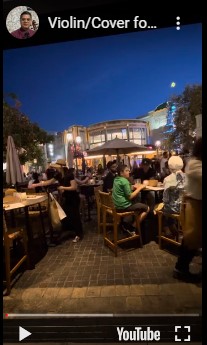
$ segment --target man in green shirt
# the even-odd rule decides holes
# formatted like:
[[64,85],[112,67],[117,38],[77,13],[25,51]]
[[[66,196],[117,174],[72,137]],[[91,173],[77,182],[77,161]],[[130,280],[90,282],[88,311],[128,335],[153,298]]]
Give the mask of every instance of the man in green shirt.
[[[142,184],[135,184],[132,186],[129,181],[129,175],[130,171],[127,165],[119,165],[117,169],[118,176],[114,179],[112,194],[113,201],[116,208],[119,212],[135,211],[139,217],[140,223],[145,219],[149,211],[149,207],[146,205],[142,203],[133,203],[132,200],[136,198],[140,191],[146,187]],[[133,226],[135,226],[135,222],[134,221]],[[133,187],[133,192],[132,190]]]

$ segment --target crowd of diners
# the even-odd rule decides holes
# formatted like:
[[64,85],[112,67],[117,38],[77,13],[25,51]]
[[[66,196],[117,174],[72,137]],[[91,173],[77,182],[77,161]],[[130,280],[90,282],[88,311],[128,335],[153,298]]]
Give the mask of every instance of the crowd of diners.
[[[169,157],[168,152],[164,152],[160,161],[152,162],[149,158],[144,158],[139,167],[136,163],[131,167],[124,164],[118,164],[116,160],[109,161],[105,170],[100,163],[95,171],[93,168],[87,168],[86,174],[78,177],[74,168],[67,168],[65,160],[59,159],[56,163],[51,165],[41,177],[36,173],[32,173],[32,178],[28,183],[28,188],[34,188],[38,192],[47,188],[61,195],[61,204],[67,216],[63,221],[63,228],[72,230],[75,234],[74,243],[79,242],[83,237],[83,229],[80,211],[80,207],[81,203],[84,199],[84,195],[80,194],[80,186],[86,184],[94,177],[97,181],[103,181],[103,191],[112,193],[113,202],[117,210],[121,212],[133,210],[141,223],[148,217],[154,215],[156,207],[163,210],[165,214],[179,213],[181,203],[184,199],[186,203],[185,230],[180,248],[180,253],[173,273],[175,278],[187,280],[193,280],[200,279],[200,276],[190,273],[189,266],[198,249],[202,248],[202,137],[195,141],[192,153],[184,160],[182,156],[176,155]],[[146,189],[146,180],[155,179],[162,183],[164,190],[159,205],[156,205],[155,192]],[[173,218],[165,217],[163,230],[166,236],[173,238],[177,235],[178,228]],[[134,235],[136,231],[135,226],[135,219],[131,218],[123,221],[120,226],[122,231],[127,231],[130,236]],[[139,184],[135,181],[139,179]]]

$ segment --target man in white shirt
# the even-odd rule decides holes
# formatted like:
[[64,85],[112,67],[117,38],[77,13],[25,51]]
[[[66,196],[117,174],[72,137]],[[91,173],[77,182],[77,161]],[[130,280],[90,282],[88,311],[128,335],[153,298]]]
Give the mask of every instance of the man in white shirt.
[[186,174],[185,193],[186,197],[185,216],[183,234],[183,239],[182,244],[180,248],[180,255],[178,258],[173,274],[174,278],[184,280],[190,282],[198,282],[202,279],[200,274],[192,274],[189,270],[189,266],[193,258],[196,254],[199,248],[202,248],[202,138],[198,138],[195,143],[193,150],[193,158],[189,160],[185,170]]

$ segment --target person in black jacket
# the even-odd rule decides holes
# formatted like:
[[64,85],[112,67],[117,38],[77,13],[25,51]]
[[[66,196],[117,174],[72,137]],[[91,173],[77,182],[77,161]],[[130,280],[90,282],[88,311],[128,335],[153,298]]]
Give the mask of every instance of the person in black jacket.
[[112,161],[109,161],[107,164],[108,173],[103,180],[103,192],[108,192],[112,190],[113,186],[114,178],[116,177],[117,173],[117,165],[116,160]]
[[[140,169],[139,167],[136,172],[133,176],[134,179],[141,179],[141,184],[145,180],[155,179],[156,173],[156,172],[151,166],[151,160],[147,158],[144,158],[142,161]],[[143,190],[141,201],[141,202],[146,204],[150,207],[150,211],[153,213],[154,208],[155,204],[155,193],[152,191],[147,191]]]

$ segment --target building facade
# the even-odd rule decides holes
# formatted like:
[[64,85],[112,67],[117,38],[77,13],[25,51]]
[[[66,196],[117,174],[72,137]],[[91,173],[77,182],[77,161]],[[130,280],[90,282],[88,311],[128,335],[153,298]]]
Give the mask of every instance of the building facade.
[[148,140],[148,125],[145,121],[134,119],[128,119],[124,120],[114,120],[93,124],[87,127],[89,149],[99,146],[103,144],[108,141],[112,140],[116,138],[122,139],[133,142],[140,145],[146,145]]
[[165,136],[164,131],[165,133],[167,123],[168,111],[167,102],[160,104],[155,110],[149,112],[148,114],[137,118],[140,120],[146,121],[148,124],[149,129],[148,144],[150,144],[154,145],[156,141],[160,141],[164,140]]
[[62,132],[49,132],[47,133],[53,135],[54,139],[53,142],[45,144],[44,147],[45,161],[49,163],[50,162],[54,162],[58,159],[65,157],[64,139],[63,136]]
[[[77,125],[70,126],[69,128],[62,133],[63,140],[65,149],[64,150],[64,157],[68,162],[69,165],[71,165],[71,151],[73,156],[75,159],[75,165],[79,168],[81,168],[82,162],[84,156],[87,166],[96,165],[100,163],[103,164],[102,156],[97,156],[93,158],[87,156],[87,151],[93,148],[101,145],[108,141],[118,138],[130,141],[140,145],[146,145],[148,142],[149,131],[147,122],[141,120],[133,119],[128,119],[124,120],[114,120],[96,123],[88,126],[88,127]],[[83,157],[79,154],[81,151],[83,154]],[[78,137],[78,143],[76,142]]]

